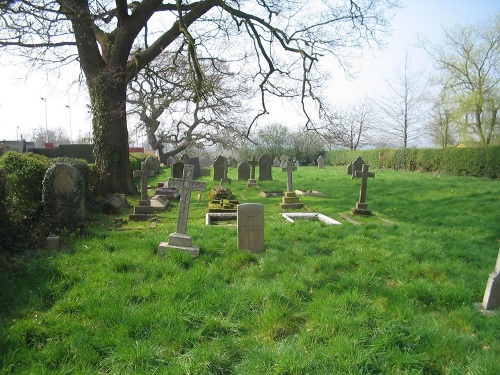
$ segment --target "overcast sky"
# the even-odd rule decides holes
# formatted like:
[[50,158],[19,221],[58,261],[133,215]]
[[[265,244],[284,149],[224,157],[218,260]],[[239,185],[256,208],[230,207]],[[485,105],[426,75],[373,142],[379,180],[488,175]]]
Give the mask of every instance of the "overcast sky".
[[[436,43],[442,39],[442,27],[449,28],[459,24],[469,24],[486,20],[500,11],[500,0],[401,0],[406,7],[398,12],[393,22],[393,34],[387,41],[387,48],[382,51],[366,52],[365,57],[354,62],[360,73],[355,81],[346,81],[341,74],[337,74],[331,82],[329,93],[332,103],[349,103],[364,95],[382,94],[384,90],[384,78],[390,78],[394,68],[402,63],[407,49],[412,69],[431,71],[432,66],[425,53],[416,46],[418,34]],[[78,70],[70,72],[61,77],[39,72],[28,73],[27,69],[21,65],[15,66],[10,65],[0,68],[0,80],[2,89],[0,93],[0,140],[15,140],[32,134],[34,128],[45,129],[47,113],[48,129],[62,128],[75,141],[80,136],[87,135],[91,129],[91,120],[87,107],[88,99],[85,88],[69,87],[68,83],[75,80],[74,74],[78,74]],[[282,117],[281,103],[271,110],[268,122],[279,121]]]

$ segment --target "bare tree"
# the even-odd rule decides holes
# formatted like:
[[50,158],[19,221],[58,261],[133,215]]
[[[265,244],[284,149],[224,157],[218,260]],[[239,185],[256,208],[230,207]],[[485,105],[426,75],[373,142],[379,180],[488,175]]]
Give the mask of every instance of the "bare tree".
[[46,129],[38,128],[34,129],[31,135],[27,137],[27,140],[33,142],[37,148],[44,148],[46,143],[51,143],[56,146],[62,144],[69,144],[71,143],[69,138],[65,131],[61,128],[53,129]]
[[446,96],[446,92],[442,92],[434,101],[429,114],[429,118],[426,126],[427,128],[427,132],[434,143],[438,145],[442,148],[446,148],[456,142],[458,138],[458,129],[459,125],[458,120],[457,109],[458,105],[451,100]]
[[[307,117],[308,103],[317,99],[313,90],[315,86],[311,79],[315,73],[315,64],[324,53],[334,56],[341,65],[345,66],[348,51],[378,40],[387,29],[387,10],[394,7],[396,0],[350,0],[339,4],[335,1],[315,2],[313,7],[307,0],[287,1],[276,1],[176,0],[109,1],[71,0],[6,1],[0,5],[0,46],[15,52],[21,50],[36,62],[51,68],[77,62],[81,68],[88,88],[93,117],[94,152],[98,177],[97,189],[100,194],[136,191],[129,169],[126,99],[127,87],[133,78],[165,50],[177,51],[182,44],[187,46],[192,74],[195,78],[195,100],[199,100],[208,92],[202,65],[199,61],[199,56],[224,58],[229,55],[238,55],[245,64],[244,69],[253,79],[255,90],[260,96],[261,109],[257,111],[255,118],[267,113],[266,102],[267,96],[300,97],[303,109]],[[154,39],[148,44],[146,35]]]
[[443,91],[446,91],[449,97],[455,97],[460,106],[462,134],[467,137],[471,136],[474,142],[484,146],[491,144],[500,133],[498,114],[500,107],[500,14],[496,14],[495,18],[472,25],[458,26],[450,30],[444,30],[444,41],[438,45],[425,41],[420,43],[433,59],[441,74],[439,82]]
[[378,136],[382,138],[384,142],[392,142],[404,148],[408,147],[410,142],[415,140],[422,136],[424,132],[423,128],[424,114],[422,110],[423,100],[422,96],[423,92],[422,72],[413,72],[411,69],[408,53],[405,53],[405,58],[403,64],[397,67],[393,79],[386,79],[388,90],[387,96],[381,96],[377,104],[381,111],[380,126],[378,129]]

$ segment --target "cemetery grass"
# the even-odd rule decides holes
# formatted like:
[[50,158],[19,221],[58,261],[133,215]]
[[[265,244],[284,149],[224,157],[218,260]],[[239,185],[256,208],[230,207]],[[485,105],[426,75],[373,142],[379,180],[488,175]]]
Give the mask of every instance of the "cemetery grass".
[[[352,216],[349,211],[358,199],[360,181],[346,176],[344,168],[301,167],[294,175],[294,188],[325,192],[325,197],[301,197],[304,212],[320,212],[342,222],[339,227],[306,220],[288,223],[281,217],[280,198],[262,198],[259,190],[284,190],[287,175],[273,167],[273,181],[260,182],[261,189],[245,189],[245,183],[236,181],[236,169],[229,170],[234,183],[229,186],[241,202],[255,202],[265,204],[265,252],[259,255],[236,250],[236,226],[204,226],[207,191],[198,203],[193,192],[188,232],[201,250],[198,259],[175,251],[162,258],[154,254],[160,242],[168,241],[168,234],[175,231],[178,202],[169,211],[159,214],[156,228],[149,222],[129,222],[115,228],[112,216],[96,215],[88,219],[88,230],[84,237],[67,236],[60,251],[39,250],[23,255],[14,262],[0,266],[0,373],[61,374],[95,373],[130,374],[500,374],[500,313],[483,315],[474,304],[481,301],[488,276],[494,267],[499,246],[500,182],[486,179],[376,170],[376,177],[368,180],[367,204],[374,214],[370,217]],[[163,169],[163,175],[150,180],[150,185],[167,178],[169,171]],[[208,190],[216,183],[205,178]],[[133,205],[139,196],[128,198]]]

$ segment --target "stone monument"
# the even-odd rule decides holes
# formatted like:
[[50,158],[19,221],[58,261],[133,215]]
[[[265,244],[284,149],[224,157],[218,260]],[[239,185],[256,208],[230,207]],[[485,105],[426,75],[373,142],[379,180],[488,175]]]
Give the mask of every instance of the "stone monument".
[[355,177],[355,173],[358,171],[360,172],[362,171],[362,167],[365,163],[361,157],[359,156],[358,156],[355,161],[349,164],[347,168],[347,174],[353,176],[351,177]]
[[193,246],[192,239],[187,233],[187,225],[191,195],[191,191],[205,191],[206,187],[205,182],[193,181],[193,174],[194,166],[185,163],[184,167],[182,179],[170,178],[169,181],[169,186],[178,188],[181,192],[180,197],[178,219],[177,224],[177,228],[175,233],[170,234],[169,241],[160,243],[158,250],[158,254],[165,255],[168,250],[173,249],[187,252],[194,256],[199,255],[199,247]]
[[366,204],[366,200],[367,182],[369,177],[375,177],[375,173],[368,171],[370,167],[366,164],[362,164],[362,171],[356,171],[352,178],[359,177],[362,179],[361,184],[359,201],[356,205],[356,207],[351,209],[352,214],[371,215],[372,212],[368,209],[368,205]]
[[255,156],[254,155],[251,161],[248,161],[248,165],[249,164],[251,169],[250,173],[250,177],[247,182],[246,187],[259,187],[255,178],[255,168],[258,163],[255,158]]
[[496,265],[494,270],[489,276],[486,287],[483,300],[482,305],[485,310],[492,310],[500,308],[500,249],[498,254],[497,259]]
[[242,181],[249,180],[250,178],[250,166],[248,162],[244,161],[238,165],[238,181]]
[[259,157],[258,161],[259,167],[259,181],[266,180],[272,180],[272,162],[270,156],[267,154],[263,154]]
[[317,160],[318,169],[325,169],[325,161],[323,156],[321,155],[320,155]]
[[286,168],[282,168],[282,171],[287,173],[287,190],[284,197],[282,199],[282,203],[280,203],[280,207],[284,209],[301,208],[304,206],[299,200],[293,188],[292,176],[292,172],[297,170],[297,168],[293,166],[291,161],[287,161]]
[[241,204],[237,206],[237,226],[238,248],[240,250],[249,250],[256,253],[264,252],[264,208],[263,204],[251,203],[246,204]]

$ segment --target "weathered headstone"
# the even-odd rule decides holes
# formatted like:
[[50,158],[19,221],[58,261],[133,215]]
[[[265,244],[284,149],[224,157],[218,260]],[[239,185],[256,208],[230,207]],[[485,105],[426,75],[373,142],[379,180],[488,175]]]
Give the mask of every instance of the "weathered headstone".
[[352,178],[358,177],[362,179],[361,182],[360,194],[359,201],[356,205],[356,207],[351,209],[351,212],[355,214],[367,215],[371,215],[371,211],[368,209],[368,205],[366,203],[366,196],[368,177],[375,177],[375,173],[369,171],[369,167],[367,164],[363,164],[361,171],[356,171]]
[[246,187],[258,187],[257,180],[256,182],[255,175],[255,169],[258,164],[258,162],[255,157],[254,155],[251,160],[247,162],[249,165],[251,169],[250,172],[250,177],[247,182]]
[[281,162],[279,158],[278,157],[274,157],[276,158],[273,161],[273,166],[275,167],[279,167],[281,166]]
[[297,170],[297,167],[293,166],[291,161],[287,161],[286,168],[282,168],[282,171],[287,173],[287,190],[284,197],[282,199],[282,203],[280,203],[280,207],[285,209],[296,208],[300,208],[304,205],[300,203],[299,199],[293,189],[292,172]]
[[199,160],[201,169],[202,168],[209,168],[212,164],[212,163],[211,159],[207,156],[202,156]]
[[250,165],[245,160],[238,165],[238,181],[242,181],[249,180],[250,178]]
[[259,160],[259,180],[272,180],[272,162],[270,157],[268,154],[264,154],[259,157],[258,162]]
[[154,175],[157,175],[160,171],[160,164],[159,160],[155,157],[150,155],[145,160],[146,165],[147,169],[148,169],[154,172]]
[[486,287],[483,299],[482,305],[485,310],[492,310],[500,308],[500,249],[498,254],[497,259],[496,265],[494,270],[489,276]]
[[129,207],[129,205],[125,194],[109,194],[104,198],[106,199],[104,203],[104,211],[108,213],[115,214],[119,214]]
[[198,156],[193,158],[189,158],[186,164],[193,165],[194,168],[193,173],[193,179],[198,179],[203,176],[202,175],[200,163]]
[[179,159],[178,160],[178,161],[182,161],[183,163],[187,164],[190,158],[189,158],[188,154],[184,154],[182,155],[181,155]]
[[284,156],[286,157],[282,157],[281,160],[281,162],[280,167],[282,168],[286,168],[286,164],[289,159],[287,158],[289,157]]
[[347,174],[352,175],[350,176],[355,177],[355,173],[358,171],[362,172],[362,167],[365,163],[361,157],[359,156],[358,156],[355,161],[349,164],[347,168]]
[[171,171],[171,177],[174,178],[182,178],[182,175],[185,163],[182,161],[177,161],[172,164]]
[[225,158],[223,156],[219,155],[215,160],[213,164],[214,172],[213,182],[214,181],[216,181],[220,182],[227,174],[226,170],[227,166]]
[[166,162],[166,166],[168,167],[172,167],[172,165],[175,161],[174,157],[171,156],[167,158]]
[[170,234],[169,241],[160,243],[158,250],[158,254],[163,255],[170,249],[174,249],[188,252],[192,255],[199,255],[199,247],[193,246],[192,239],[187,233],[187,223],[189,215],[189,210],[191,195],[191,191],[205,191],[206,187],[205,182],[193,181],[193,174],[194,166],[185,163],[184,167],[182,179],[170,178],[169,181],[169,186],[178,188],[181,192],[180,196],[177,228],[175,233]]
[[264,240],[264,207],[262,204],[250,203],[245,204],[241,204],[237,206],[237,226],[238,248],[240,250],[249,250],[256,253],[263,252],[265,247]]
[[139,170],[133,171],[133,176],[136,177],[140,177],[140,181],[141,199],[139,202],[139,206],[149,206],[150,204],[147,191],[147,178],[155,175],[154,171],[148,169],[147,163],[148,162],[144,161],[141,164],[141,169]]
[[55,227],[74,227],[80,224],[85,215],[84,200],[84,180],[78,170],[69,164],[63,163],[56,163],[49,168],[44,176],[43,185],[43,201],[45,214],[52,219]]
[[323,156],[321,155],[320,155],[317,160],[318,169],[325,169],[325,161]]

